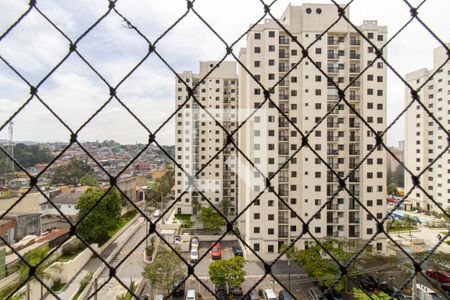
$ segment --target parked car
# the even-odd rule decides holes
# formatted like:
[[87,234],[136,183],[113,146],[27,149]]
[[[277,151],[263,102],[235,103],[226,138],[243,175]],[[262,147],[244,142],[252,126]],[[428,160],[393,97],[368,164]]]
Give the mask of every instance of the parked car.
[[192,248],[191,252],[190,253],[190,262],[192,263],[196,263],[198,261],[199,257],[198,249],[196,248]]
[[450,273],[443,271],[438,271],[431,269],[427,269],[426,271],[426,275],[436,280],[440,283],[450,283]]
[[280,300],[294,300],[294,298],[289,292],[285,290],[281,290],[279,293],[278,298]]
[[194,237],[191,239],[191,243],[190,245],[191,249],[198,249],[199,245],[199,241],[198,237]]
[[442,290],[446,292],[446,293],[450,295],[450,284],[446,283],[440,285]]
[[241,256],[241,257],[243,256],[243,252],[241,247],[239,246],[233,246],[232,249],[235,256]]
[[257,291],[258,290],[254,290],[250,291],[250,292],[247,297],[247,300],[260,300],[260,297]]
[[239,284],[238,286],[234,286],[230,287],[230,293],[234,296],[232,297],[238,298],[244,295],[244,293],[242,288]]
[[403,300],[405,299],[405,297],[400,291],[400,290],[394,287],[391,287],[387,285],[382,285],[378,288],[386,294],[394,298],[394,299]]
[[210,252],[212,260],[213,259],[221,259],[222,255],[222,253],[221,248],[222,248],[220,243],[213,243],[212,246],[211,252]]
[[195,289],[191,289],[187,290],[187,291],[185,300],[196,300],[196,293]]
[[153,213],[153,217],[157,218],[161,216],[161,211],[158,209],[156,209]]
[[364,276],[360,278],[359,281],[361,288],[367,291],[371,292],[378,288],[378,283],[373,276]]
[[185,290],[185,282],[181,281],[183,280],[178,280],[180,281],[175,282],[172,287],[172,295],[176,297],[179,297],[184,296]]
[[265,300],[277,300],[277,299],[276,295],[272,289],[265,289],[263,293],[263,296]]
[[228,298],[227,294],[227,290],[226,285],[216,285],[215,288],[215,295],[217,299],[222,300],[227,300]]

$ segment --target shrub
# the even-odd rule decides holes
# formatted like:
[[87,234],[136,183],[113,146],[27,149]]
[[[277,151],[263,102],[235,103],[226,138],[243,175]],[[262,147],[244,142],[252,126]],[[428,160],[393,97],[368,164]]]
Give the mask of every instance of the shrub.
[[77,239],[64,245],[62,250],[62,254],[65,256],[69,256],[77,254],[78,252],[86,247],[82,241],[81,243],[81,241]]

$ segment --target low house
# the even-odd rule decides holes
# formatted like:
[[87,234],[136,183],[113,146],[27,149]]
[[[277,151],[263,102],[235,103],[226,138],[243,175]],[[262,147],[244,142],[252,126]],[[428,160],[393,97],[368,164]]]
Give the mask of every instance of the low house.
[[56,194],[52,194],[51,201],[54,205],[47,201],[40,204],[40,206],[42,217],[42,227],[44,231],[51,229],[58,228],[63,228],[71,226],[63,216],[67,217],[70,221],[74,222],[76,220],[76,216],[78,212],[77,205],[80,196],[84,193],[84,189],[71,189],[73,190],[61,192]]
[[38,236],[42,233],[41,226],[40,213],[28,213],[8,212],[2,219],[3,223],[0,224],[0,226],[5,232],[0,234],[10,235],[8,237],[8,241],[12,241],[17,242],[23,238],[28,235],[34,235]]

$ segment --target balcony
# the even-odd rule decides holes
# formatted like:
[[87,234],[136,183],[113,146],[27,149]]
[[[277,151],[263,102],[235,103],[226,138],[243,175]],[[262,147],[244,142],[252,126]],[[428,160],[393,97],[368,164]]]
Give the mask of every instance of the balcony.
[[350,59],[359,60],[360,58],[360,54],[352,54],[352,52],[349,56]]
[[288,72],[289,70],[290,69],[286,66],[279,66],[279,72]]
[[279,155],[289,155],[289,150],[287,149],[279,149],[278,152]]
[[351,87],[359,87],[361,84],[362,83],[358,80],[354,81],[353,80],[350,84]]
[[330,142],[337,142],[339,139],[339,137],[337,136],[327,136],[327,141]]
[[284,94],[280,94],[278,98],[280,99],[278,100],[288,100],[289,96],[290,95]]
[[281,44],[285,45],[289,44],[290,40],[288,38],[281,36],[279,38],[279,44]]
[[360,123],[358,122],[350,122],[349,125],[350,128],[360,128]]
[[339,100],[339,96],[337,95],[327,95],[327,100]]
[[358,231],[350,231],[349,233],[349,237],[358,237],[360,236],[360,232]]
[[327,181],[328,183],[339,182],[339,178],[338,178],[334,176],[329,176],[331,177],[327,177]]
[[284,106],[280,106],[280,110],[285,114],[288,114],[289,112],[289,108]]
[[357,46],[361,44],[361,41],[357,39],[350,39],[350,45],[355,46]]
[[283,58],[281,59],[285,58],[285,59],[289,58],[289,54],[286,52],[279,52],[279,58]]
[[278,235],[279,238],[287,238],[288,236],[288,232],[279,232]]
[[328,59],[334,60],[338,60],[339,58],[339,56],[337,54],[333,53],[329,53],[327,56]]
[[[355,112],[351,109],[349,109],[349,114],[355,115]],[[360,113],[360,109],[358,108],[353,109],[359,114]]]
[[359,142],[360,137],[355,135],[351,135],[350,137],[349,135],[349,141],[352,142]]
[[338,169],[339,168],[339,164],[334,162],[335,163],[331,162],[332,163],[328,162],[328,165],[333,169]]
[[359,101],[360,99],[360,95],[350,94],[349,99],[351,101]]
[[280,129],[281,128],[288,128],[289,126],[289,122],[285,121],[279,121],[278,125]]
[[[360,209],[360,205],[358,204],[350,204],[349,206],[349,210],[358,210]],[[354,192],[353,193],[356,197],[355,192],[357,192],[359,195],[359,191],[356,191]]]
[[[278,182],[283,183],[287,183],[289,180],[289,178],[285,176],[279,176],[278,178]],[[280,204],[282,204],[281,201]],[[280,206],[279,209],[281,209]]]
[[279,218],[278,221],[279,224],[288,224],[288,218]]
[[278,138],[279,141],[289,141],[289,136],[284,136],[280,135]]
[[350,67],[350,73],[359,73],[360,71],[360,67]]
[[358,150],[349,150],[349,155],[360,155],[360,151]]
[[339,222],[339,220],[336,216],[335,218],[327,218],[327,223],[336,224],[340,223]]
[[328,73],[338,73],[339,71],[339,69],[335,67],[328,67],[327,69]]
[[327,209],[330,210],[338,210],[338,205],[336,204],[332,204],[328,203],[327,205]]
[[327,151],[327,155],[338,155],[339,153],[340,152],[336,149],[328,149]]
[[360,178],[355,176],[350,176],[348,179],[349,182],[352,183],[360,182]]
[[283,80],[279,82],[279,86],[281,87],[285,87],[289,86],[289,81],[287,80]]
[[339,126],[340,125],[336,122],[327,122],[327,127],[330,128],[338,128]]
[[327,44],[330,45],[337,45],[339,44],[339,40],[337,39],[332,38],[328,38],[327,40]]

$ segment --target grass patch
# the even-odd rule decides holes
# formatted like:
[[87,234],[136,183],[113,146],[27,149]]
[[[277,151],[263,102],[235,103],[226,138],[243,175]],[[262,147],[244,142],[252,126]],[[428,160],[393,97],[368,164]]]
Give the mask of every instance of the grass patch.
[[417,230],[417,227],[410,226],[406,226],[404,227],[400,227],[388,228],[387,232],[402,232],[407,231],[409,232],[411,230]]
[[191,219],[191,215],[185,214],[175,214],[174,219],[181,222],[181,228],[191,228],[195,222]]
[[52,291],[58,293],[66,286],[66,283],[56,282],[51,288]]

